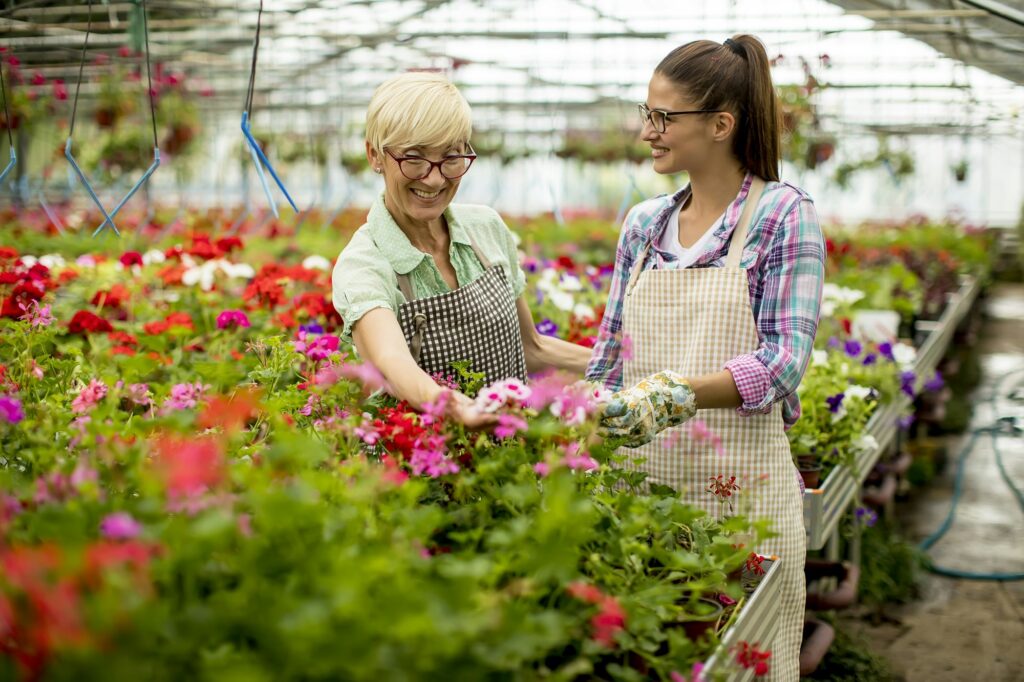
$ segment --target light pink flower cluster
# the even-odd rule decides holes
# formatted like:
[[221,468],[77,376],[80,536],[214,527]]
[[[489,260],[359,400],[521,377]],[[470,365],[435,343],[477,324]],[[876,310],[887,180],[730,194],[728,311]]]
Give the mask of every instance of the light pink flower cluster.
[[185,383],[177,384],[172,387],[170,395],[166,398],[162,405],[163,411],[190,409],[195,408],[203,396],[204,392],[212,388],[208,385],[205,385],[200,382],[194,383]]
[[50,305],[40,306],[37,301],[33,301],[30,305],[21,319],[28,321],[32,327],[49,326],[54,322]]
[[82,389],[78,396],[72,402],[72,411],[81,414],[89,411],[107,395],[108,388],[106,384],[97,379],[92,379],[88,385]]
[[247,328],[251,326],[248,317],[243,311],[235,309],[222,311],[218,316],[216,322],[218,329],[232,329],[240,327]]
[[63,474],[58,471],[53,471],[36,479],[33,500],[36,505],[63,501],[71,498],[81,491],[85,485],[98,482],[98,473],[81,460],[70,475]]
[[526,431],[528,424],[524,419],[512,414],[501,414],[498,418],[498,424],[494,429],[494,434],[499,438],[508,438],[514,436],[521,431]]
[[581,425],[599,409],[601,403],[608,400],[610,393],[600,387],[582,382],[568,381],[566,375],[552,373],[537,379],[531,386],[531,393],[525,401],[526,405],[538,411],[549,409],[551,414],[561,419],[566,425],[573,426]]
[[509,406],[518,407],[530,399],[532,392],[531,388],[515,378],[497,382],[479,392],[475,400],[476,407],[484,412],[492,413]]
[[581,447],[579,443],[574,442],[569,444],[565,447],[565,455],[563,461],[566,466],[573,470],[582,470],[587,471],[596,469],[600,466],[597,461],[593,459],[587,451],[581,451]]

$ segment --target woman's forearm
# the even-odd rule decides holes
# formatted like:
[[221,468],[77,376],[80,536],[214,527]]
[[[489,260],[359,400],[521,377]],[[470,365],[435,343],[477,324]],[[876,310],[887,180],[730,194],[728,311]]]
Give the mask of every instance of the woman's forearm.
[[390,385],[392,395],[420,408],[425,402],[434,402],[444,389],[418,366],[410,353],[394,313],[383,308],[368,311],[353,327],[353,342],[359,354],[378,369]]
[[556,369],[570,372],[574,374],[584,374],[592,355],[592,349],[553,337],[541,336],[532,344],[524,344],[524,350],[528,372],[532,373],[549,369]]
[[693,389],[698,409],[736,408],[742,405],[742,399],[739,393],[732,375],[727,369],[718,372],[688,379]]

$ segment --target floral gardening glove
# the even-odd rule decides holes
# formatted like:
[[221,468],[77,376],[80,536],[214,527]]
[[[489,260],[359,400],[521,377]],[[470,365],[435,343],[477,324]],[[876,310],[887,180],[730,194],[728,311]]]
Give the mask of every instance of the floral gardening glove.
[[624,438],[626,447],[635,448],[650,442],[657,434],[667,428],[680,425],[693,417],[696,411],[695,395],[689,383],[679,374],[666,370],[645,378],[632,387],[615,393],[604,407],[598,431],[606,438]]

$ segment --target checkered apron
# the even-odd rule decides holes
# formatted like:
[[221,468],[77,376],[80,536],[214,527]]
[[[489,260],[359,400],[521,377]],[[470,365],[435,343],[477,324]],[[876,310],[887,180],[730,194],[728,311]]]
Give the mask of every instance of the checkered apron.
[[[624,466],[648,472],[650,481],[675,487],[686,502],[703,509],[717,518],[734,513],[773,520],[773,530],[780,534],[756,548],[760,554],[781,556],[782,586],[778,633],[774,642],[758,643],[772,651],[770,673],[773,680],[797,680],[804,613],[806,540],[802,514],[802,501],[779,404],[770,413],[742,417],[733,409],[700,410],[696,416],[721,438],[722,456],[707,442],[699,443],[688,437],[686,425],[662,432],[647,446],[622,452],[645,462],[629,462]],[[720,372],[728,360],[757,350],[759,338],[752,311],[746,270],[739,265],[751,218],[764,189],[764,180],[755,178],[733,237],[724,268],[641,270],[650,245],[642,250],[628,281],[624,306],[623,329],[633,340],[633,357],[624,361],[624,387],[654,373],[668,368],[688,377]],[[742,490],[733,497],[734,512],[708,489],[709,478],[735,476]]]
[[514,291],[501,266],[493,266],[470,237],[472,249],[486,271],[477,279],[452,291],[415,300],[409,274],[397,274],[399,287],[407,301],[398,308],[398,320],[413,357],[421,368],[429,374],[453,375],[452,362],[469,360],[471,371],[485,373],[487,384],[510,378],[526,379],[526,366],[519,325]]

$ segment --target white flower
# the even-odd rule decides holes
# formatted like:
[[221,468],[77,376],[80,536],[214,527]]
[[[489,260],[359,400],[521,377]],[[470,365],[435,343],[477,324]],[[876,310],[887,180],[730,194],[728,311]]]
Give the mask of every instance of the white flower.
[[862,291],[841,286],[826,282],[823,286],[823,300],[832,302],[839,305],[852,305],[865,297],[865,293]]
[[162,263],[166,261],[166,257],[163,252],[157,249],[151,249],[141,256],[145,265],[156,264]]
[[853,448],[857,453],[864,454],[871,452],[878,448],[878,443],[874,436],[867,434],[862,434],[853,444]]
[[860,385],[852,384],[844,391],[847,398],[858,399],[863,401],[873,394],[873,390],[874,389]]
[[827,366],[828,364],[828,355],[827,351],[821,350],[813,350],[811,364],[816,367]]
[[892,352],[895,362],[904,370],[908,370],[912,369],[916,360],[917,350],[910,345],[902,343],[896,343],[893,347]]
[[39,258],[39,263],[50,269],[57,267],[61,267],[65,266],[65,261],[63,257],[58,254],[46,254]]
[[560,284],[565,291],[581,291],[583,287],[581,281],[574,275],[567,273],[563,274]]
[[832,415],[831,422],[835,423],[843,419],[847,414],[847,410],[845,404],[840,404],[838,408]]
[[194,286],[198,285],[204,291],[209,291],[213,288],[215,274],[218,268],[217,261],[208,261],[200,265],[189,269],[184,272],[182,276],[182,283],[189,286]]
[[255,277],[255,271],[253,267],[244,263],[232,263],[225,260],[219,261],[222,270],[228,277],[235,278],[251,279]]
[[331,262],[326,258],[320,255],[311,255],[302,261],[302,267],[311,270],[315,270],[328,271],[331,267]]
[[533,392],[528,386],[516,379],[507,379],[495,383],[479,391],[475,400],[476,407],[484,412],[494,412],[506,405],[510,400],[515,403],[523,403]]
[[830,300],[823,299],[821,305],[820,312],[820,316],[824,318],[828,318],[834,315],[836,306],[834,302]]
[[578,318],[584,320],[592,320],[596,317],[595,312],[591,306],[581,303],[577,303],[573,309],[573,315]]
[[565,311],[571,311],[574,307],[574,301],[573,297],[570,293],[557,289],[552,291],[548,292],[548,296],[552,303],[559,309]]
[[20,258],[21,263],[24,268],[29,269],[39,262],[39,259],[33,256],[29,255],[21,255]]

